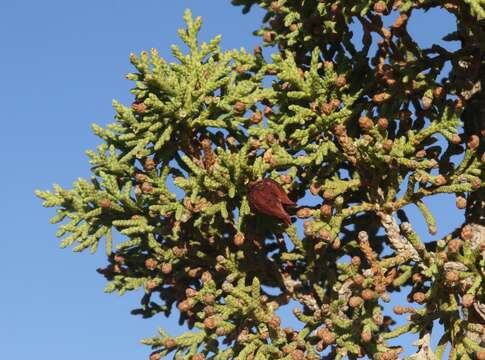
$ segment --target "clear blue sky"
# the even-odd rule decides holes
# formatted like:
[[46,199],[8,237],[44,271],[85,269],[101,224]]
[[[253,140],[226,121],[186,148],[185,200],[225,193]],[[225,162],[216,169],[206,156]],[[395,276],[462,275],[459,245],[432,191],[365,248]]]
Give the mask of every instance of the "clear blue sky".
[[[251,49],[259,42],[250,33],[258,27],[262,14],[259,10],[244,16],[226,0],[197,1],[181,0],[174,1],[146,0],[139,2],[123,0],[84,1],[36,0],[2,0],[0,4],[0,62],[2,70],[0,92],[1,117],[0,146],[0,161],[3,170],[0,179],[0,222],[2,229],[0,248],[2,270],[0,274],[1,297],[0,304],[0,359],[18,360],[35,359],[61,360],[100,359],[132,360],[147,358],[150,349],[138,343],[141,338],[154,335],[159,324],[179,334],[177,322],[160,317],[146,320],[130,315],[130,310],[138,306],[139,294],[134,292],[121,297],[102,293],[106,280],[94,271],[105,264],[103,253],[92,256],[59,249],[54,235],[56,228],[47,221],[54,211],[43,209],[34,194],[34,188],[47,189],[56,182],[67,188],[78,177],[89,177],[89,165],[84,151],[95,147],[100,142],[91,134],[90,123],[105,125],[113,120],[112,98],[129,105],[131,83],[123,78],[132,69],[128,61],[129,53],[156,47],[163,56],[170,58],[169,46],[177,41],[177,29],[183,25],[182,16],[185,8],[191,8],[194,14],[203,16],[202,40],[207,40],[219,33],[223,35],[223,49],[245,47]],[[450,17],[434,13],[426,22],[418,20],[411,29],[428,45],[454,27]],[[462,221],[462,216],[453,206],[454,200],[441,197],[428,202],[437,212],[439,231],[438,236],[444,235]],[[415,228],[424,232],[424,223],[419,216]]]

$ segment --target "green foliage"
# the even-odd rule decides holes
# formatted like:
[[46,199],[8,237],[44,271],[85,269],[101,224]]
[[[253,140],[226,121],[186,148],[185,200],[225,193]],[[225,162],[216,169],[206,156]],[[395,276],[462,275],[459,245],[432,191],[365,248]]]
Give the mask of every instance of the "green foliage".
[[[425,354],[434,320],[440,319],[446,330],[435,353],[441,354],[448,343],[452,343],[451,359],[468,359],[483,355],[483,341],[471,335],[484,329],[469,313],[485,301],[482,282],[485,264],[479,243],[472,241],[471,227],[463,227],[459,241],[454,234],[425,245],[406,219],[406,206],[417,205],[433,235],[437,224],[424,199],[440,193],[461,194],[482,188],[484,159],[475,134],[460,134],[468,84],[475,81],[483,58],[468,55],[478,48],[483,54],[483,0],[447,3],[443,6],[458,17],[458,34],[469,48],[452,53],[438,46],[422,50],[405,29],[413,10],[438,6],[432,1],[396,1],[392,12],[391,2],[343,2],[234,0],[247,10],[255,3],[268,10],[260,33],[268,45],[278,44],[280,49],[267,60],[258,46],[252,55],[244,50],[223,52],[219,46],[220,36],[200,45],[197,36],[202,20],[185,13],[187,28],[178,31],[189,52],[172,46],[175,63],[167,63],[155,49],[130,58],[136,71],[126,76],[135,83],[131,108],[114,101],[116,122],[104,128],[93,124],[93,132],[103,140],[95,151],[88,151],[93,175],[89,180],[79,179],[69,191],[55,184],[53,192],[36,191],[44,206],[58,208],[52,223],[58,223],[62,247],[74,245],[74,252],[89,248],[94,253],[103,239],[110,264],[100,271],[109,281],[105,291],[122,293],[144,287],[142,306],[133,312],[148,317],[161,313],[169,315],[176,303],[182,321],[193,330],[174,338],[162,329],[158,336],[142,341],[155,349],[152,360],[174,353],[176,359],[318,359],[325,355],[333,359],[367,356],[381,360],[396,359],[402,349],[387,342],[406,333],[420,333],[419,359],[433,359]],[[248,201],[249,185],[266,176],[275,179],[298,205],[296,222],[288,227],[272,218],[253,211]],[[410,299],[416,304],[394,308],[396,315],[411,314],[404,327],[391,328],[391,318],[381,303],[406,286],[411,286]],[[293,310],[303,329],[284,328],[276,310],[292,301],[301,305]],[[348,24],[359,21],[363,28],[362,45],[359,49]],[[383,25],[382,18],[398,11],[399,15],[389,30]],[[439,81],[439,75],[450,61],[454,68],[448,77]],[[318,206],[305,205],[309,192],[320,202]],[[460,60],[471,64],[466,71],[459,68]],[[392,250],[390,255],[381,255],[385,246]],[[381,37],[375,46],[372,35]]]

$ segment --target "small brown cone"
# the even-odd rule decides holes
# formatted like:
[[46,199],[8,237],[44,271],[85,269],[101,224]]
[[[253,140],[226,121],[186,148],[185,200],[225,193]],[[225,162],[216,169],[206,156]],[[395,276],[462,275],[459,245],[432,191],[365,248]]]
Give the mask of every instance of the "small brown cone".
[[245,241],[245,237],[243,233],[240,232],[236,233],[236,234],[233,239],[234,244],[239,247],[243,245]]
[[476,353],[477,359],[478,360],[485,360],[485,349],[483,349],[481,350]]
[[465,294],[462,299],[462,305],[465,307],[469,307],[473,304],[474,300],[474,296],[471,294]]
[[458,196],[456,199],[456,207],[459,209],[465,209],[467,204],[466,198],[465,198],[462,196]]

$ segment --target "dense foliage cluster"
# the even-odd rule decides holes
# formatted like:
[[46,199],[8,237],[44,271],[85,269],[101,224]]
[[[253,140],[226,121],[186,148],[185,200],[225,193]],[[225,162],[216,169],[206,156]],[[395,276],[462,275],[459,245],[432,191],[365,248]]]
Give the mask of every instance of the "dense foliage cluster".
[[[176,338],[161,329],[160,335],[143,341],[153,347],[152,360],[174,353],[176,359],[334,359],[368,357],[383,360],[397,359],[402,349],[387,342],[406,333],[419,333],[418,351],[412,359],[440,359],[446,349],[451,359],[485,359],[485,314],[484,269],[485,231],[483,220],[485,90],[485,22],[485,0],[456,0],[447,2],[398,0],[394,1],[233,0],[247,11],[255,4],[267,10],[263,26],[258,31],[266,45],[276,45],[271,56],[264,56],[262,48],[223,52],[218,45],[220,37],[199,45],[197,35],[202,21],[186,13],[187,28],[179,32],[189,52],[171,47],[177,63],[168,63],[154,50],[130,57],[136,71],[126,76],[134,82],[134,102],[129,108],[115,102],[116,122],[105,127],[92,126],[103,142],[89,154],[93,175],[89,180],[79,179],[69,191],[56,185],[54,192],[37,192],[46,206],[58,208],[52,222],[58,223],[62,248],[77,243],[73,251],[95,250],[103,238],[110,265],[100,271],[109,282],[105,291],[122,293],[144,287],[141,309],[134,311],[146,317],[179,309],[181,321],[192,330]],[[424,243],[407,219],[406,205],[418,206],[432,235],[436,233],[435,219],[423,200],[439,193],[455,194],[457,207],[468,211],[464,225],[444,238]],[[457,30],[444,38],[462,44],[456,52],[437,45],[422,49],[406,28],[415,11],[438,7],[456,16]],[[296,209],[285,208],[293,218],[270,216],[252,203],[249,190],[267,177],[278,183],[267,182],[288,204],[297,203]],[[277,313],[279,307],[297,305],[293,312],[302,325],[298,331],[285,325]],[[438,347],[432,350],[429,343],[435,319],[445,325]],[[403,303],[387,314],[383,305],[393,292],[403,292]],[[393,317],[408,316],[404,326],[393,326]]]

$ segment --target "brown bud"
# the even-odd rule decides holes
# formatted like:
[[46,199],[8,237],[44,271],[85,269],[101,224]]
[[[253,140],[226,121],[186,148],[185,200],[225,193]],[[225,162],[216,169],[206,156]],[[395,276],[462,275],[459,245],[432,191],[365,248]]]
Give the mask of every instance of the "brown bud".
[[339,124],[335,126],[334,131],[335,135],[339,137],[344,135],[345,133],[346,135],[346,129],[344,125],[343,124]]
[[197,278],[200,273],[200,268],[195,268],[191,269],[187,271],[187,275],[191,278]]
[[456,201],[456,207],[459,209],[465,209],[467,204],[467,203],[466,199],[462,196],[457,196]]
[[290,356],[292,360],[305,360],[305,355],[303,351],[299,349],[295,349],[290,352]]
[[135,176],[135,180],[140,183],[143,183],[147,178],[147,176],[145,174],[141,173],[136,173]]
[[386,84],[390,87],[394,87],[392,86],[396,85],[396,80],[392,78],[387,78],[386,80]]
[[312,212],[313,210],[309,208],[299,208],[296,214],[298,218],[303,219],[310,217],[312,214]]
[[465,294],[462,298],[462,305],[465,307],[469,307],[473,304],[474,300],[474,296],[471,294]]
[[[112,267],[113,272],[117,274],[121,273],[122,269],[120,265],[121,264],[114,264]],[[104,270],[109,270],[109,268],[108,268]]]
[[246,109],[246,107],[245,103],[241,101],[237,101],[234,105],[233,108],[234,112],[239,113],[244,113]]
[[429,176],[425,174],[423,175],[422,175],[420,179],[420,183],[424,185],[424,184],[428,183],[429,179]]
[[186,296],[189,298],[194,297],[198,294],[197,290],[194,289],[189,287],[185,291]]
[[327,204],[323,204],[320,208],[320,212],[322,216],[327,217],[331,216],[332,214],[332,208],[331,206]]
[[322,327],[317,330],[316,335],[326,344],[324,345],[329,345],[335,342],[335,337],[327,328],[323,327]]
[[423,304],[426,300],[426,295],[422,292],[417,292],[413,294],[413,299],[416,303],[421,304]]
[[291,32],[294,32],[298,30],[298,25],[294,23],[292,24],[291,24],[289,29],[290,29]]
[[318,194],[321,189],[321,186],[317,185],[316,183],[312,183],[310,186],[310,190],[309,188],[311,194],[315,196],[316,195]]
[[263,110],[263,115],[267,117],[271,115],[273,112],[272,107],[268,106],[265,106]]
[[448,242],[448,251],[451,253],[458,253],[461,247],[462,243],[462,241],[458,239],[453,239]]
[[140,114],[142,114],[146,111],[146,107],[145,104],[141,103],[136,103],[136,102],[132,104],[132,109],[136,112]]
[[420,150],[416,153],[415,157],[416,155],[416,158],[421,159],[425,157],[426,155],[426,151],[424,150]]
[[351,264],[356,267],[359,267],[361,264],[361,258],[358,256],[353,256],[351,260]]
[[437,258],[438,259],[444,262],[446,262],[448,259],[447,253],[443,251],[441,251],[436,254]]
[[364,130],[368,130],[372,129],[373,125],[374,125],[372,120],[369,118],[365,116],[363,116],[359,118],[359,126]]
[[361,294],[362,298],[366,301],[370,301],[374,299],[375,295],[374,291],[370,289],[364,289]]
[[362,342],[367,343],[371,341],[372,339],[372,333],[370,331],[366,331],[364,330],[361,334],[361,338]]
[[319,238],[324,241],[329,241],[331,239],[331,235],[329,231],[324,228],[321,228],[319,232]]
[[434,180],[434,184],[439,186],[444,185],[447,183],[447,179],[442,175],[437,175],[439,176],[436,176]]
[[103,209],[107,209],[111,208],[112,204],[111,200],[104,198],[99,201],[99,206]]
[[204,312],[207,316],[211,316],[215,314],[216,312],[216,310],[214,306],[212,306],[208,305],[210,306],[205,306],[203,310]]
[[374,95],[373,98],[373,102],[377,104],[379,104],[388,100],[391,96],[390,94],[383,92],[385,93],[379,93]]
[[204,327],[211,330],[216,328],[219,322],[219,319],[214,316],[211,316],[203,320]]
[[324,199],[329,200],[330,200],[334,199],[337,195],[334,190],[330,189],[326,189],[323,195]]
[[155,161],[151,158],[146,158],[143,165],[145,170],[148,171],[153,171],[151,170],[155,169],[156,165]]
[[374,11],[379,14],[381,14],[387,11],[387,6],[385,2],[383,1],[379,1],[374,4]]
[[149,360],[160,360],[161,358],[161,354],[159,353],[152,353],[149,358]]
[[250,141],[251,147],[254,149],[259,149],[261,145],[260,141],[257,139],[251,138]]
[[234,244],[239,247],[243,245],[245,240],[245,237],[243,233],[239,232],[234,236],[233,240]]
[[337,250],[340,248],[341,244],[341,242],[340,238],[337,237],[333,240],[332,245],[332,249]]
[[149,291],[150,291],[156,288],[157,286],[157,282],[153,279],[148,280],[145,284],[145,288]]
[[339,3],[332,3],[330,7],[330,10],[332,14],[337,14],[341,11],[341,7]]
[[257,45],[256,45],[253,50],[254,55],[260,55],[262,54],[262,50],[261,46]]
[[342,87],[346,85],[347,81],[346,82],[346,77],[343,75],[339,75],[336,79],[335,83],[338,87]]
[[197,354],[192,356],[191,359],[192,360],[205,360],[205,355],[201,353],[199,353]]
[[476,356],[477,360],[485,360],[485,349],[484,349],[477,351]]
[[186,312],[192,309],[192,305],[190,301],[186,300],[184,300],[180,302],[177,307],[182,312]]
[[276,140],[275,136],[273,135],[275,134],[269,133],[266,136],[266,141],[271,144],[273,144]]
[[141,187],[142,192],[146,194],[151,193],[153,189],[153,186],[150,184],[152,183],[144,182]]
[[458,281],[459,279],[459,275],[457,271],[452,270],[445,272],[445,278],[447,282],[453,283]]
[[397,306],[394,306],[393,310],[396,315],[403,315],[401,314],[405,313],[405,309],[401,306],[399,305],[395,305]]
[[264,162],[271,164],[273,160],[272,153],[272,149],[267,149],[263,155],[263,158]]
[[335,98],[336,99],[332,99],[330,102],[331,105],[333,110],[338,109],[341,103],[341,101],[340,100]]
[[114,257],[114,261],[119,264],[124,264],[125,260],[123,256],[116,254]]
[[482,164],[485,164],[485,152],[484,152],[481,157],[481,160]]
[[349,299],[349,303],[348,301],[350,307],[355,308],[361,306],[363,303],[363,299],[361,297],[357,296],[353,296]]
[[280,175],[280,177],[279,177],[282,182],[286,184],[291,184],[293,180],[291,176],[289,175]]
[[227,332],[225,328],[221,327],[218,327],[215,332],[217,332],[215,333],[219,336],[223,336],[226,335]]
[[201,276],[201,281],[204,283],[206,283],[212,280],[213,279],[212,274],[208,271],[204,271]]
[[479,137],[476,135],[471,135],[469,138],[467,145],[471,150],[475,150],[479,147],[480,141]]
[[257,124],[261,122],[262,120],[262,113],[258,111],[256,111],[252,114],[251,118],[251,122],[255,124]]
[[273,41],[275,36],[275,33],[271,31],[265,31],[263,35],[263,41],[267,43],[269,43]]
[[172,264],[170,263],[163,263],[161,267],[161,270],[163,274],[170,274],[172,271]]
[[150,258],[145,261],[145,267],[149,270],[155,270],[158,264],[157,260],[153,259],[154,258]]
[[275,315],[273,315],[268,324],[272,329],[277,329],[279,328],[281,324],[281,320],[279,316]]
[[398,355],[400,351],[401,350],[388,350],[387,352],[383,353],[381,353],[379,359],[382,360],[397,360],[399,359]]
[[186,249],[179,247],[176,246],[171,249],[174,256],[179,258],[180,257],[184,256],[186,253]]
[[303,223],[304,231],[305,236],[312,236],[314,233],[314,222],[310,220],[308,220]]
[[473,237],[473,230],[471,226],[470,225],[466,225],[462,228],[461,233],[461,237],[464,241],[468,241],[472,239]]
[[387,118],[380,117],[382,118],[379,118],[377,123],[380,129],[384,130],[388,128],[389,123]]
[[333,109],[331,103],[324,103],[320,108],[320,110],[323,114],[328,115],[332,113]]
[[415,283],[421,283],[423,279],[421,274],[419,273],[414,273],[412,276],[412,281]]
[[454,103],[454,107],[456,111],[460,111],[463,107],[464,103],[463,105],[463,100],[461,98],[457,98],[459,99],[456,99]]
[[362,275],[359,274],[354,277],[354,282],[357,286],[361,286],[364,283],[365,279]]
[[388,296],[385,294],[386,288],[385,284],[381,283],[377,283],[375,286],[375,291],[384,299]]
[[480,188],[481,186],[481,180],[478,178],[473,178],[471,181],[471,185],[472,189],[476,190]]
[[390,151],[392,150],[393,145],[393,141],[390,139],[386,139],[383,143],[383,149],[389,152]]
[[215,296],[212,294],[205,294],[202,299],[203,301],[206,305],[212,305],[215,301]]

